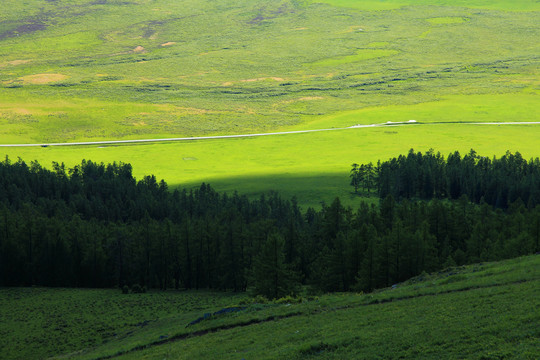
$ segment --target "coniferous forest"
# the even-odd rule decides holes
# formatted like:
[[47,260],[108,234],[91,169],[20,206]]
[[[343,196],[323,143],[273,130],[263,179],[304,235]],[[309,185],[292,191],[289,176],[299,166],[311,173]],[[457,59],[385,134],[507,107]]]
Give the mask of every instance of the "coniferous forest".
[[169,189],[166,183],[150,175],[138,180],[133,177],[131,165],[122,163],[107,164],[85,161],[70,169],[56,162],[50,171],[35,162],[13,161],[7,158],[0,163],[0,286],[120,287],[137,285],[159,289],[197,289],[204,288],[239,291],[251,290],[271,299],[294,293],[304,284],[316,291],[366,291],[400,282],[425,271],[429,272],[455,265],[508,258],[540,251],[540,160],[525,161],[518,153],[491,160],[471,152],[462,158],[457,151],[446,159],[431,152],[424,154],[411,152],[407,155],[374,165],[354,165],[351,177],[357,191],[366,187],[376,189],[381,198],[378,206],[359,201],[355,208],[344,207],[338,198],[319,209],[300,209],[295,199],[283,199],[275,192],[253,200],[237,194],[220,194],[204,183],[197,190]]
[[355,192],[376,190],[380,199],[390,195],[397,199],[407,199],[414,198],[425,199],[440,198],[457,199],[465,194],[470,201],[477,203],[485,202],[496,207],[504,209],[519,199],[531,209],[540,203],[540,159],[536,158],[529,161],[525,160],[518,151],[514,154],[508,152],[499,159],[480,156],[473,150],[462,157],[458,151],[451,154],[445,159],[442,155],[431,150],[424,154],[420,152],[416,153],[411,149],[407,155],[402,155],[384,162],[378,162],[375,167],[372,163],[363,165],[353,164],[351,171],[351,185],[355,187]]

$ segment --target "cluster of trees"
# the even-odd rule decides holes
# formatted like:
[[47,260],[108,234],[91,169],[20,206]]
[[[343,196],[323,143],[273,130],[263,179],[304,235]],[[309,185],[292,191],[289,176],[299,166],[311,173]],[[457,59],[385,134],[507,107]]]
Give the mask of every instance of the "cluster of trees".
[[275,192],[253,200],[237,194],[220,194],[204,183],[196,190],[169,190],[166,183],[148,175],[137,182],[129,164],[117,163],[107,165],[86,161],[68,170],[60,163],[47,170],[34,161],[29,165],[20,160],[13,162],[6,158],[0,165],[0,286],[26,286],[113,287],[137,284],[151,288],[207,288],[240,291],[251,289],[272,299],[294,293],[302,283],[320,291],[370,290],[390,285],[425,271],[433,271],[450,265],[512,257],[540,251],[540,205],[530,209],[519,199],[506,210],[496,209],[484,202],[476,206],[464,195],[456,201],[396,201],[390,194],[377,206],[360,203],[356,210],[344,207],[338,199],[318,210],[312,208],[302,211],[294,200],[283,200]]
[[354,187],[355,193],[358,193],[359,188],[362,188],[364,192],[370,193],[372,189],[376,189],[377,171],[372,162],[360,165],[356,163],[352,164],[352,168],[350,172],[350,176],[351,180],[350,185]]
[[538,157],[527,162],[518,151],[514,154],[508,152],[499,159],[479,156],[474,150],[462,157],[458,151],[451,153],[446,159],[439,153],[435,154],[433,149],[424,154],[420,152],[416,153],[411,149],[407,155],[402,155],[384,162],[380,162],[375,166],[353,164],[351,171],[351,185],[355,188],[355,192],[361,187],[367,189],[376,188],[381,199],[391,194],[396,200],[416,198],[425,199],[440,198],[458,199],[464,194],[472,201],[478,203],[482,201],[499,208],[506,208],[519,199],[525,203],[527,207],[532,208],[540,203],[540,161]]

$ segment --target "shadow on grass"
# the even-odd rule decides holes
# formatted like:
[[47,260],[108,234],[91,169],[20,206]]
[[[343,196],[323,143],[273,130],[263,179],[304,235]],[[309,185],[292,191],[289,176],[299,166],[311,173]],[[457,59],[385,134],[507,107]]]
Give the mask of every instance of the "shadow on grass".
[[[273,174],[214,178],[204,182],[208,184],[217,191],[232,194],[236,191],[239,195],[245,195],[252,200],[258,198],[263,194],[267,195],[275,191],[284,199],[289,200],[296,196],[299,206],[306,210],[309,206],[319,210],[323,203],[329,205],[338,196],[343,206],[350,206],[354,209],[363,201],[376,204],[378,200],[375,192],[354,194],[353,189],[349,184],[348,173],[327,173],[299,174],[283,173],[281,174]],[[202,182],[190,182],[182,184],[169,184],[171,189],[178,188],[195,189],[200,186]]]

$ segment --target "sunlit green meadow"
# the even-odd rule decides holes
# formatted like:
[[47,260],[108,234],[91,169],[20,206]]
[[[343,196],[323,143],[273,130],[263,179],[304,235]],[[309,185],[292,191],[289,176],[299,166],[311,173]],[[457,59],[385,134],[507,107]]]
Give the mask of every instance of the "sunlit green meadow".
[[107,163],[121,160],[132,164],[137,177],[152,173],[165,180],[172,186],[178,185],[192,187],[206,181],[217,189],[231,192],[235,190],[254,196],[269,190],[277,190],[286,197],[297,196],[301,204],[316,206],[322,201],[329,202],[338,195],[351,204],[358,199],[351,194],[348,176],[351,164],[382,160],[407,152],[411,148],[424,152],[432,148],[446,156],[456,150],[465,155],[472,147],[480,154],[487,156],[496,155],[500,157],[508,150],[514,152],[519,151],[526,159],[538,156],[538,140],[540,136],[540,127],[536,125],[476,125],[458,124],[424,124],[349,129],[332,131],[233,139],[175,142],[155,144],[109,146],[6,148],[1,150],[15,160],[18,156],[27,160],[37,160],[41,163],[49,165],[52,159],[64,161],[68,167],[75,165],[83,158]]
[[[0,138],[1,144],[68,142],[202,136],[348,127],[353,125],[415,120],[421,123],[504,122],[538,121],[539,96],[540,6],[534,0],[460,1],[426,0],[352,1],[348,0],[306,1],[217,0],[212,2],[159,0],[109,1],[71,0],[23,2],[4,0],[0,14]],[[192,187],[207,181],[219,190],[237,191],[255,196],[266,190],[278,190],[288,197],[296,195],[303,205],[316,205],[340,196],[354,202],[348,187],[349,164],[381,160],[406,152],[411,148],[422,152],[432,148],[446,155],[455,149],[465,153],[471,148],[486,156],[501,155],[508,150],[521,152],[526,158],[538,156],[539,126],[477,126],[450,124],[399,128],[358,129],[266,137],[123,146],[95,146],[55,148],[0,148],[0,156],[36,160],[48,167],[54,160],[72,166],[84,159],[107,162],[118,161],[131,162],[138,177],[151,173],[173,185]]]

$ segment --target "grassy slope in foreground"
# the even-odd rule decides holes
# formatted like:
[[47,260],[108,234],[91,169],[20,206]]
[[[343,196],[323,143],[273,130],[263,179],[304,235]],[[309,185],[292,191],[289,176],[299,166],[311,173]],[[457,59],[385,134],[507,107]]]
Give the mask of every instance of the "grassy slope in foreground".
[[320,359],[369,358],[482,358],[486,359],[509,358],[537,359],[540,354],[538,345],[540,313],[540,259],[535,256],[501,263],[478,265],[453,270],[449,272],[410,281],[394,290],[386,290],[375,294],[361,295],[344,294],[321,297],[318,302],[299,305],[284,306],[273,311],[274,316],[298,315],[250,326],[236,328],[167,344],[132,353],[120,358],[133,359],[144,357],[148,359],[177,358],[207,358],[236,359],[241,358],[274,359],[315,358]]
[[[474,358],[494,359],[505,358],[537,359],[540,352],[538,345],[540,313],[540,256],[535,255],[500,262],[458,267],[432,275],[423,275],[398,285],[395,289],[386,289],[370,294],[339,294],[325,295],[300,304],[285,304],[249,305],[245,311],[210,318],[190,327],[185,325],[205,313],[212,313],[223,307],[238,305],[246,296],[220,293],[174,292],[122,295],[118,290],[22,289],[0,289],[0,314],[2,318],[0,344],[7,359],[41,357],[70,353],[69,358],[93,359],[123,353],[119,358],[138,359],[206,359],[210,358],[231,359],[247,358],[268,359],[321,358],[325,359],[358,358]],[[28,308],[40,309],[30,317]]]

